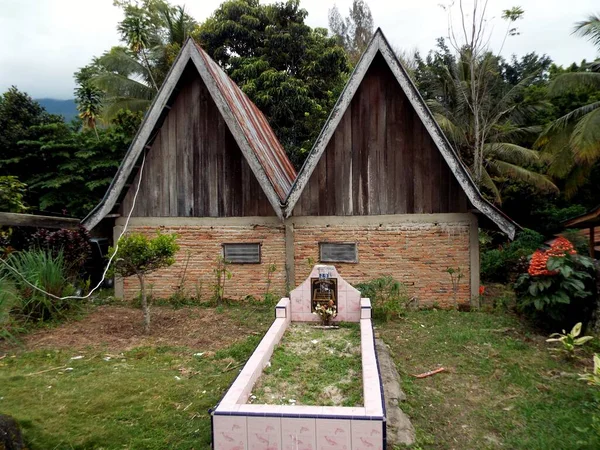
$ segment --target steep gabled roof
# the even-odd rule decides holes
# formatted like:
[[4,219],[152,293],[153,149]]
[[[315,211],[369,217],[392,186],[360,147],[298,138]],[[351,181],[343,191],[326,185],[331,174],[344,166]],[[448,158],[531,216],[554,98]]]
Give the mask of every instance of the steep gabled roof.
[[146,115],[102,201],[81,223],[88,229],[93,229],[106,215],[111,212],[121,197],[128,180],[135,174],[134,170],[145,148],[149,147],[170,107],[176,94],[174,90],[189,62],[193,63],[202,79],[253,172],[278,216],[283,219],[282,205],[296,177],[294,168],[263,114],[213,60],[192,39],[188,39],[178,56]]
[[437,147],[471,203],[476,208],[494,223],[512,239],[519,226],[483,197],[470,175],[468,170],[462,162],[440,128],[415,86],[397,58],[381,30],[377,29],[371,41],[352,74],[306,160],[287,198],[285,210],[285,217],[289,217],[293,210],[343,116],[350,104],[366,73],[377,54],[381,54]]

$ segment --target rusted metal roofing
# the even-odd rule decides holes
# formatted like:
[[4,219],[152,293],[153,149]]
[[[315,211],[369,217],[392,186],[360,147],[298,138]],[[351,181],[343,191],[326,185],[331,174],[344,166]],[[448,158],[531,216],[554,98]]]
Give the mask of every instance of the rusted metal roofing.
[[263,114],[249,98],[237,85],[200,46],[195,44],[217,86],[242,130],[250,146],[263,168],[271,184],[282,202],[286,199],[297,174],[286,153]]

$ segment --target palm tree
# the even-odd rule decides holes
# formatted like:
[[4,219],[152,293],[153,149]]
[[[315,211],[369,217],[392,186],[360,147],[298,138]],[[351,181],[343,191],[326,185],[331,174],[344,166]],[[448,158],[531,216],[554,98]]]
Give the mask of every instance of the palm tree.
[[[561,117],[549,126],[541,135],[536,145],[553,158],[548,171],[552,176],[565,179],[565,195],[572,196],[587,179],[595,163],[600,162],[600,101],[595,101],[578,108]],[[560,75],[551,82],[549,89],[551,95],[558,95],[582,89],[600,89],[600,59],[589,65],[585,71],[566,73]],[[579,22],[575,25],[574,34],[588,39],[600,50],[600,15],[590,15],[586,20]]]
[[119,110],[126,109],[136,112],[147,110],[164,79],[176,55],[196,26],[196,22],[179,6],[173,7],[166,1],[147,2],[144,7],[128,5],[124,7],[125,17],[118,27],[121,39],[127,45],[115,47],[94,61],[98,73],[92,79],[93,84],[105,92],[103,114],[105,121],[111,121]]
[[[531,76],[512,86],[507,85],[500,75],[498,65],[499,59],[489,53],[482,55],[473,65],[469,59],[471,53],[466,49],[460,52],[457,60],[453,57],[446,61],[441,72],[435,78],[433,97],[428,103],[436,119],[465,162],[470,166],[476,181],[492,195],[495,202],[501,203],[501,197],[498,181],[509,179],[523,181],[543,191],[559,191],[548,177],[533,170],[544,163],[539,152],[517,144],[524,136],[539,132],[535,127],[527,127],[523,125],[525,116],[540,105],[520,101],[523,91],[531,82]],[[472,107],[476,102],[477,110]]]

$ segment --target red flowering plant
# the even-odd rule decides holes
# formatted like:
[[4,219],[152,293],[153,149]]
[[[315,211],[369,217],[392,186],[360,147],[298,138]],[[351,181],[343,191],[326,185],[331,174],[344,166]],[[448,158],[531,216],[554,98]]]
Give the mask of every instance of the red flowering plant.
[[591,292],[586,286],[586,281],[591,278],[590,272],[593,267],[593,261],[589,258],[578,254],[569,240],[561,236],[556,239],[547,250],[537,250],[531,255],[527,272],[521,275],[515,284],[515,288],[519,296],[521,308],[526,309],[533,307],[538,311],[543,311],[547,313],[554,319],[559,319],[561,314],[557,312],[557,305],[567,305],[577,298],[585,298],[591,296]]

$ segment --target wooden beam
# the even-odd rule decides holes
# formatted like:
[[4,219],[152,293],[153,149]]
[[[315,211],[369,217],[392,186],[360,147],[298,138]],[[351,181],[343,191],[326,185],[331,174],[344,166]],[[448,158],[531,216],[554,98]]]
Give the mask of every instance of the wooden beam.
[[594,226],[591,226],[589,230],[589,247],[590,257],[593,258],[595,257],[595,230]]
[[27,214],[0,212],[0,226],[25,226],[41,228],[67,228],[72,229],[77,228],[80,224],[80,220],[75,218],[70,218],[46,216]]

